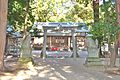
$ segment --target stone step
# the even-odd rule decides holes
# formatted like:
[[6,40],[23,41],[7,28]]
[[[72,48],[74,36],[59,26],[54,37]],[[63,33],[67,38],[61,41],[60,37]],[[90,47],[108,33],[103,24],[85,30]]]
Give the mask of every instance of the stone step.
[[101,60],[99,58],[95,57],[88,57],[87,61],[90,62],[101,62]]
[[87,61],[87,65],[92,66],[102,66],[103,65],[100,59],[101,58],[95,57],[88,57]]

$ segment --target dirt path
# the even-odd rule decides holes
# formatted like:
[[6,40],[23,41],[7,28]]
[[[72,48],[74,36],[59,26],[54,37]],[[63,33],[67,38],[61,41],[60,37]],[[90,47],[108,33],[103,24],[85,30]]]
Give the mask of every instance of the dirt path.
[[120,76],[116,75],[111,75],[104,72],[104,68],[102,67],[85,67],[82,62],[83,62],[83,60],[79,58],[75,60],[71,58],[66,58],[68,59],[44,59],[46,60],[40,59],[35,59],[35,63],[36,61],[38,64],[37,66],[33,67],[34,66],[29,67],[29,70],[20,70],[19,72],[11,74],[9,73],[4,73],[4,74],[0,76],[0,80],[120,80]]

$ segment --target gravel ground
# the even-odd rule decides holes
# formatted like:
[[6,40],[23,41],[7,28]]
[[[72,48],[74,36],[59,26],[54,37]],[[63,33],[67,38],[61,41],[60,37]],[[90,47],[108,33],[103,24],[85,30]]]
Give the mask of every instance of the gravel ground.
[[35,63],[39,64],[33,67],[34,66],[30,66],[29,69],[30,70],[21,70],[15,73],[5,73],[0,75],[0,80],[120,80],[120,75],[116,75],[110,74],[105,73],[104,68],[103,66],[94,66],[88,67],[83,65],[84,59],[80,58],[75,59],[71,58],[61,59],[49,58],[45,59],[35,58]]

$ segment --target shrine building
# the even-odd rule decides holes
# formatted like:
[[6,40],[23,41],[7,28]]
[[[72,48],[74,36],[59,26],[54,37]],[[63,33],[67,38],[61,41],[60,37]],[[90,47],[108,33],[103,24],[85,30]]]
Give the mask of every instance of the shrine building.
[[35,22],[34,25],[36,27],[39,29],[41,29],[43,32],[43,34],[40,33],[39,36],[40,34],[43,38],[43,49],[42,47],[43,52],[43,56],[45,57],[47,52],[51,52],[58,51],[60,52],[69,51],[73,53],[73,57],[77,57],[76,56],[77,51],[81,49],[85,49],[86,47],[86,35],[88,34],[89,30],[86,24],[85,23],[69,22]]

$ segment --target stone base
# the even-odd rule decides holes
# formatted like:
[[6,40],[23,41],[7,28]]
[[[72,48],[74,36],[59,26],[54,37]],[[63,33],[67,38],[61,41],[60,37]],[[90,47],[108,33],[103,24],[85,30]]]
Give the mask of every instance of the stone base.
[[103,66],[102,62],[101,62],[100,58],[96,57],[88,57],[86,63],[86,65],[91,66]]

